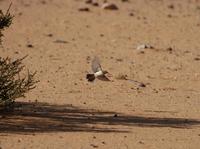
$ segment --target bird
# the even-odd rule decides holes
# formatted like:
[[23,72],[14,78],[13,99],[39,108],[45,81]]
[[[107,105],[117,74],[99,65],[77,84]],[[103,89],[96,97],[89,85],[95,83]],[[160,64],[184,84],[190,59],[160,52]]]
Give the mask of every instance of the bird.
[[96,55],[92,61],[91,66],[93,73],[89,73],[86,75],[86,79],[90,82],[92,82],[96,79],[94,78],[97,78],[103,81],[110,81],[106,76],[105,74],[108,74],[108,71],[103,70],[100,64],[100,61],[98,57]]

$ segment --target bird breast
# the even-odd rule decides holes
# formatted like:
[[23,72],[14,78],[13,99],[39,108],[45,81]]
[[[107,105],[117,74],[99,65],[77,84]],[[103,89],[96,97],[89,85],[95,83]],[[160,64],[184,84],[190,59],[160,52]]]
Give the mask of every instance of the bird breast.
[[103,71],[99,71],[95,73],[94,72],[95,77],[102,76],[103,75]]

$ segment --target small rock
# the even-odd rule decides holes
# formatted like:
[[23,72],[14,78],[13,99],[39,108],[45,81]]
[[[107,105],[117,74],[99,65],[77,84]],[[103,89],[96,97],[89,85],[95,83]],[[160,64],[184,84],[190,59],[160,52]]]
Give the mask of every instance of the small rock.
[[91,10],[87,7],[83,7],[78,9],[80,11],[84,11],[89,12]]
[[87,56],[86,60],[89,62],[91,59],[91,57],[89,56]]
[[132,11],[130,14],[129,12],[129,16],[134,16],[134,13]]
[[153,89],[154,94],[155,93],[158,93],[159,91],[155,89]]
[[143,141],[139,141],[139,144],[144,144],[144,142]]
[[138,46],[137,45],[137,50],[148,49],[153,49],[154,47],[148,44],[142,44]]
[[200,61],[200,57],[195,57],[197,58],[193,58],[195,59],[193,60]]
[[69,42],[67,41],[58,39],[53,42],[57,43],[61,43],[66,44]]
[[139,86],[141,87],[145,87],[147,86],[143,83],[140,83]]
[[172,47],[168,47],[166,50],[170,52],[174,51],[173,50]]
[[98,2],[94,2],[93,4],[92,2],[92,5],[98,7],[99,5],[99,3]]
[[28,48],[32,48],[35,47],[31,44],[28,44],[27,46]]
[[115,4],[111,3],[105,3],[102,5],[102,9],[109,10],[118,10],[119,9]]
[[174,9],[174,5],[173,4],[169,4],[171,5],[168,5],[169,10],[170,9]]
[[90,146],[92,146],[94,148],[98,148],[98,145],[90,144]]
[[18,140],[19,144],[22,140],[20,137]]
[[99,3],[95,0],[86,0],[85,2],[86,4],[90,4],[94,6],[99,6]]
[[143,51],[138,52],[141,54],[142,54],[146,53]]
[[46,35],[49,37],[53,37],[53,34],[50,33]]

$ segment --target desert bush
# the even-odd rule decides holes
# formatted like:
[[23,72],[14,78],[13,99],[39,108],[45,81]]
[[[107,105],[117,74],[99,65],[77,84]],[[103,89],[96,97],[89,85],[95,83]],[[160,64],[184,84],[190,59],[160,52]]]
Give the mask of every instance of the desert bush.
[[0,10],[0,42],[1,44],[2,35],[3,37],[2,31],[6,28],[10,26],[12,22],[12,20],[14,16],[12,16],[9,12],[11,5],[11,3],[6,13],[4,14],[2,10]]
[[25,66],[22,63],[22,62],[25,57],[23,57],[23,58],[12,61],[10,58],[0,58],[0,105],[6,107],[10,107],[14,103],[15,99],[21,97],[25,97],[25,93],[34,88],[35,88],[35,83],[38,82],[34,80],[34,75],[35,77],[36,72],[32,73],[28,72],[27,76],[21,77],[21,73]]
[[[25,65],[21,62],[23,61],[25,57],[19,59],[13,60],[12,61],[10,57],[4,58],[0,57],[0,109],[10,109],[12,108],[16,98],[23,97],[25,97],[25,93],[34,88],[35,88],[35,83],[38,82],[34,80],[35,72],[32,73],[28,71],[27,75],[22,76],[22,72],[23,72]],[[10,6],[5,14],[0,10],[0,41],[1,43],[1,38],[3,35],[1,31],[2,31],[7,27],[9,27],[12,22],[13,17],[9,12]]]

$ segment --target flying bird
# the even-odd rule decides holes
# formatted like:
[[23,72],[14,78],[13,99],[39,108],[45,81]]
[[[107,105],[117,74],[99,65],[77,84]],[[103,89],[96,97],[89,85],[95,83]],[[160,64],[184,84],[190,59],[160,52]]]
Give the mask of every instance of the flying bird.
[[97,78],[103,81],[111,81],[106,77],[105,73],[106,74],[109,72],[104,70],[103,70],[100,64],[99,58],[95,56],[93,60],[92,61],[92,65],[91,65],[93,73],[92,74],[88,74],[86,75],[86,79],[91,82],[92,82],[96,79],[94,78]]

